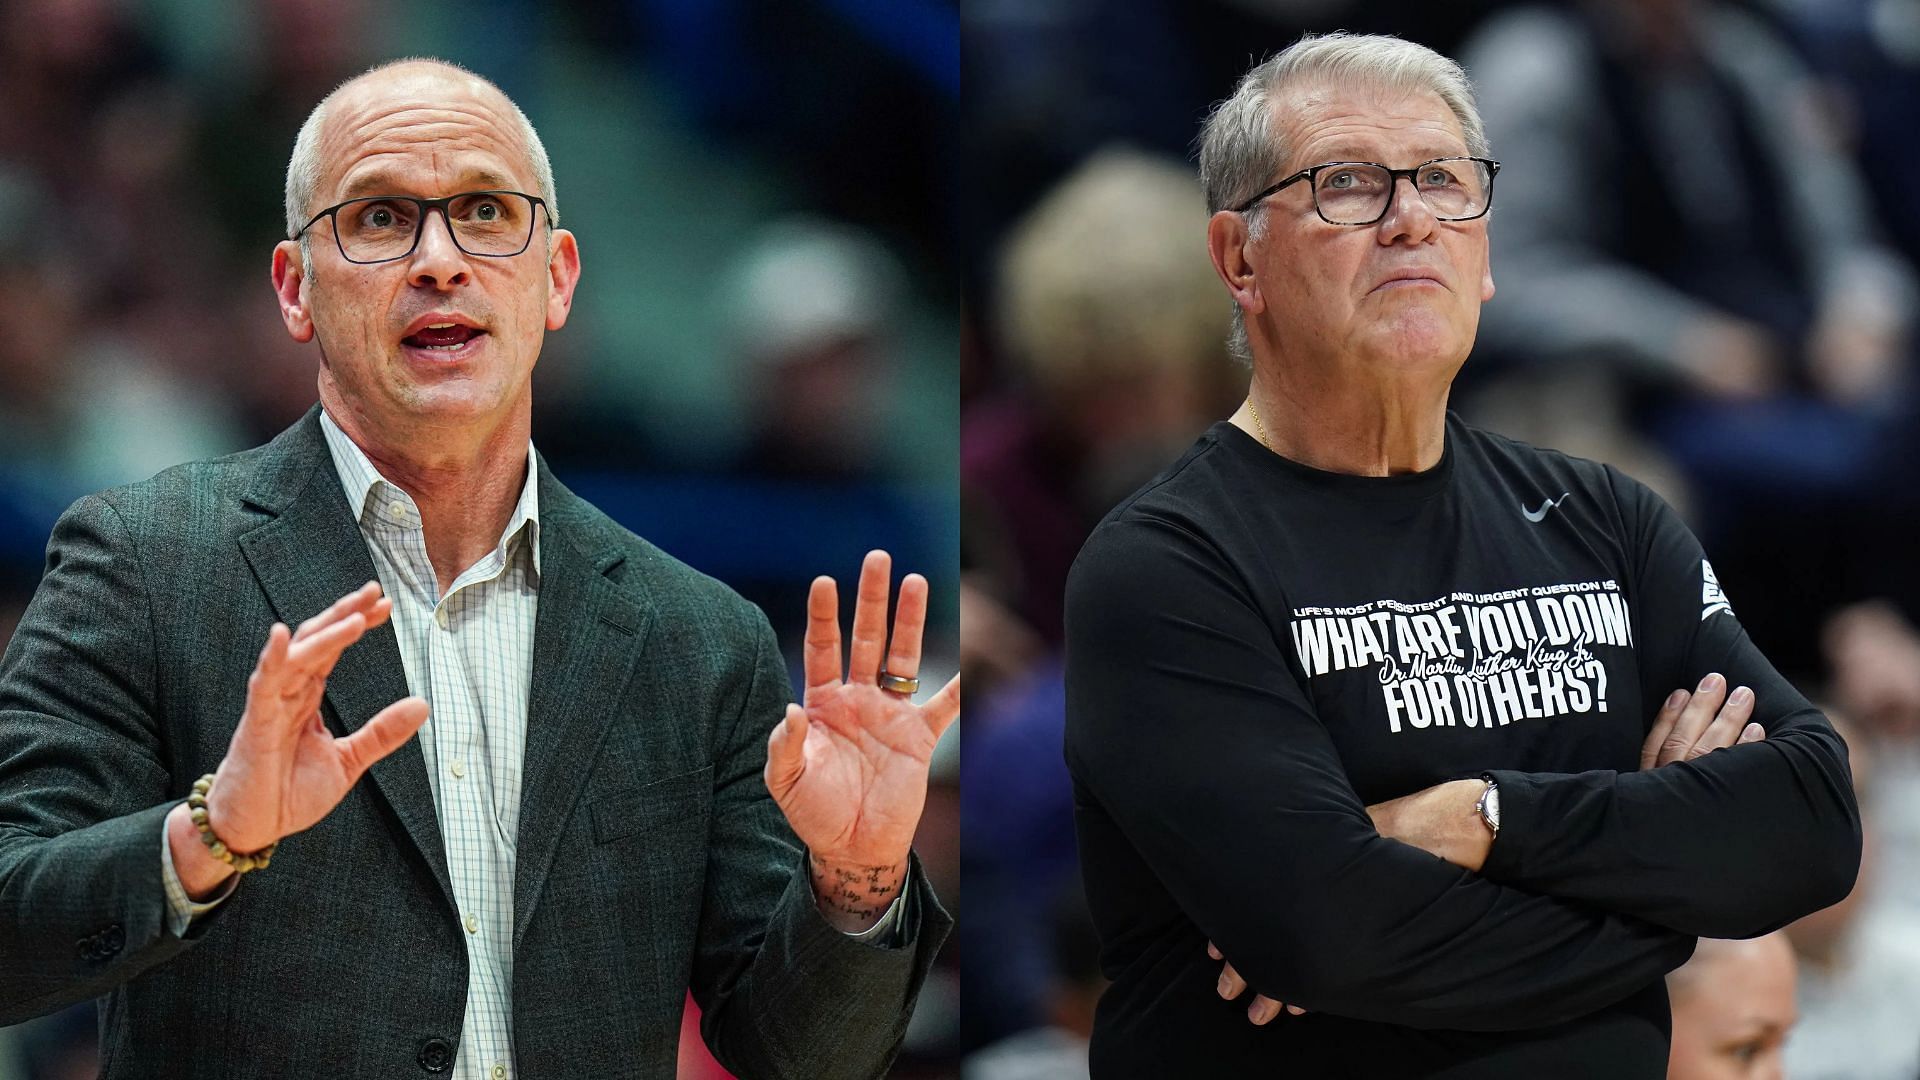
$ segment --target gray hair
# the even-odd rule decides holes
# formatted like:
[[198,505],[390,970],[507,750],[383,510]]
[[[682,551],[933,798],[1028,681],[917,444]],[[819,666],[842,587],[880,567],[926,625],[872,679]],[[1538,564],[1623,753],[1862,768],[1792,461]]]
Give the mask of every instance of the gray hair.
[[[1285,89],[1312,82],[1372,87],[1407,93],[1426,91],[1437,94],[1459,120],[1470,156],[1489,156],[1489,147],[1467,75],[1458,63],[1418,43],[1386,35],[1359,35],[1339,32],[1305,37],[1246,72],[1231,95],[1215,107],[1197,139],[1199,171],[1209,214],[1238,206],[1272,182],[1292,151],[1283,141],[1274,108]],[[1242,309],[1235,303],[1228,350],[1244,363],[1252,362]],[[1246,212],[1250,237],[1259,237],[1264,219],[1261,205]]]
[[[406,57],[378,64],[336,86],[309,114],[299,130],[285,177],[285,209],[288,237],[296,235],[312,214],[311,205],[320,174],[319,142],[329,104],[341,90],[355,82],[397,66],[415,63],[436,65],[472,77],[499,92],[508,101],[533,170],[539,197],[545,202],[547,241],[560,220],[552,168],[545,146],[527,115],[496,84],[456,63],[432,57]],[[304,272],[311,274],[312,267],[308,234],[299,234]]]

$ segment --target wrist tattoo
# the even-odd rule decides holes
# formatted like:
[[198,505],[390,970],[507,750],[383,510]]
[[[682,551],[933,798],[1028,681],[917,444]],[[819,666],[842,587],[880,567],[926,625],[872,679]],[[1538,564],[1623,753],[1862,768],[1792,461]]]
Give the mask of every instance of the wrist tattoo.
[[823,866],[815,860],[813,867],[817,893],[822,902],[834,910],[861,918],[873,917],[883,913],[892,900],[901,880],[901,864],[863,867]]

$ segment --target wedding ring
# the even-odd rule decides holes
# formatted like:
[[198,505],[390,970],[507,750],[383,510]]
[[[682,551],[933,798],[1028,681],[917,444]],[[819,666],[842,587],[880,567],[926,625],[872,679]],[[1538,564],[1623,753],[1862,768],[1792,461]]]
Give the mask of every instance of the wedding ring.
[[920,687],[920,680],[916,677],[901,676],[892,674],[883,670],[878,674],[878,687],[884,691],[908,697],[917,693]]

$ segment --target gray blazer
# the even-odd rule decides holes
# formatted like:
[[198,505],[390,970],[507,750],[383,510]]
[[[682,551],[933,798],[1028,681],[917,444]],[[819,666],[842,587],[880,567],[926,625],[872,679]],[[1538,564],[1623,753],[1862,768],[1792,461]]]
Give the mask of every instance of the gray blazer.
[[[0,665],[0,1024],[101,996],[103,1077],[427,1076],[451,1063],[464,1013],[467,955],[418,741],[385,758],[318,826],[283,840],[268,870],[244,877],[231,898],[177,939],[168,930],[159,845],[164,815],[223,757],[243,709],[246,682],[272,621],[296,625],[376,574],[323,442],[316,409],[266,446],[81,499],[55,525],[43,579]],[[868,1077],[885,1071],[949,920],[916,869],[899,948],[862,944],[829,927],[814,909],[802,850],[762,783],[766,739],[791,692],[773,632],[757,608],[627,531],[561,485],[539,464],[543,556],[514,892],[513,1021],[519,1077],[673,1077],[684,992],[692,987],[715,1056],[742,1077]],[[383,625],[345,653],[329,682],[322,714],[344,735],[408,691],[393,629]]]

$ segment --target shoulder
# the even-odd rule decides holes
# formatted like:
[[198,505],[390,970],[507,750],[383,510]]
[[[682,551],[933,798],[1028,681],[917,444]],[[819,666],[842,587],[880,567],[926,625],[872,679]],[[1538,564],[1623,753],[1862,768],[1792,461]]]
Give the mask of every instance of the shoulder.
[[1236,483],[1242,482],[1243,465],[1225,442],[1231,433],[1224,422],[1207,430],[1178,458],[1109,511],[1093,531],[1094,537],[1117,526],[1163,523],[1201,532],[1200,525],[1230,494]]
[[174,465],[147,478],[107,489],[78,499],[61,518],[63,522],[109,519],[136,542],[160,542],[188,547],[222,539],[263,519],[261,484],[292,480],[302,488],[313,479],[310,466],[304,474],[281,475],[286,460],[280,438],[258,447],[217,458]]
[[1074,575],[1093,572],[1104,567],[1127,568],[1137,559],[1186,543],[1203,543],[1211,521],[1217,518],[1224,494],[1232,489],[1234,466],[1216,428],[1201,436],[1183,455],[1109,511],[1093,529],[1075,562]]
[[1606,467],[1600,463],[1550,447],[1543,447],[1469,423],[1451,411],[1448,415],[1448,435],[1458,438],[1463,449],[1501,463],[1534,470],[1570,475],[1599,475]]
[[[1247,492],[1271,488],[1271,481],[1224,440],[1232,436],[1216,426],[1152,481],[1115,507],[1089,534],[1068,574],[1066,602],[1069,637],[1109,616],[1192,605],[1215,585],[1225,585],[1236,593],[1247,593],[1241,562],[1247,552],[1248,532],[1242,519]],[[1268,501],[1285,496],[1266,490]]]
[[1648,486],[1611,465],[1548,448],[1541,447],[1467,424],[1451,414],[1449,431],[1459,436],[1464,485],[1470,498],[1485,497],[1489,487],[1529,500],[1571,497],[1587,505],[1567,508],[1576,514],[1592,511],[1608,529],[1624,537],[1642,528],[1648,520],[1670,513],[1665,502]]
[[1577,490],[1613,497],[1611,493],[1622,474],[1606,464],[1549,447],[1542,447],[1470,424],[1449,413],[1449,435],[1457,440],[1457,466],[1469,480],[1491,474],[1506,478],[1526,480],[1547,485],[1559,484]]

